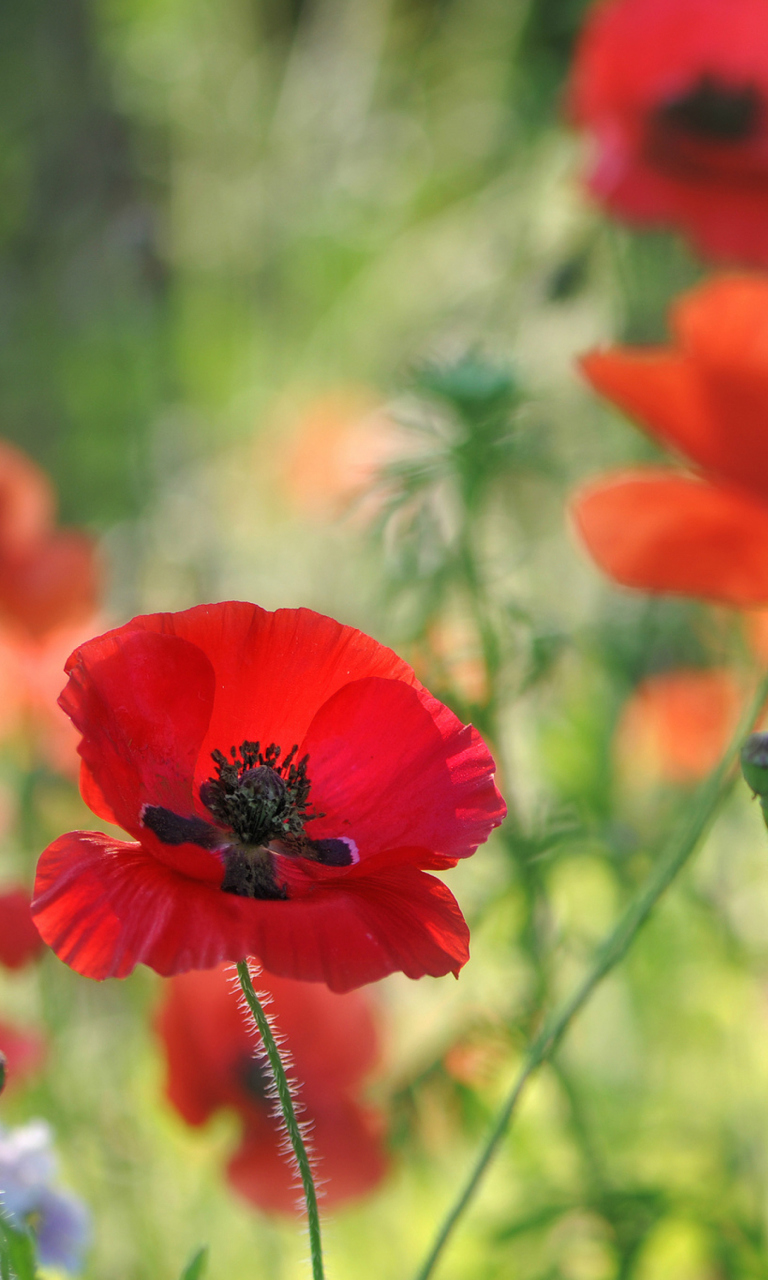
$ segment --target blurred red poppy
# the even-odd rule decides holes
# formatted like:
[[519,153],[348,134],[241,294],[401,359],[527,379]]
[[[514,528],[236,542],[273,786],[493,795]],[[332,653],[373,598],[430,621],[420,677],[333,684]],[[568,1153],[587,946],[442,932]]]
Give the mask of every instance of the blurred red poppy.
[[665,782],[687,784],[703,779],[717,764],[736,728],[744,698],[735,677],[725,669],[677,669],[648,677],[639,684],[623,708],[614,739],[614,748],[621,773],[631,785]]
[[22,734],[30,745],[36,759],[41,759],[54,770],[74,777],[78,774],[80,761],[77,751],[79,735],[70,720],[58,705],[57,699],[61,686],[61,672],[67,658],[76,644],[104,624],[99,618],[93,618],[88,622],[54,628],[41,636],[33,636],[17,627],[0,627],[0,740]]
[[[183,974],[171,980],[156,1024],[166,1050],[168,1098],[190,1125],[202,1125],[216,1110],[228,1106],[237,1112],[243,1124],[241,1144],[229,1163],[228,1178],[237,1191],[265,1211],[296,1212],[300,1188],[281,1149],[283,1134],[268,1096],[269,1074],[254,1051],[261,1042],[253,1040],[246,1018],[233,994],[231,971],[221,969]],[[259,975],[255,985],[273,995],[269,1011],[292,1062],[302,1107],[302,1120],[310,1121],[313,1161],[327,1206],[366,1194],[383,1178],[387,1163],[382,1142],[383,1118],[360,1102],[361,1087],[379,1057],[378,1033],[369,1000],[360,991],[337,996],[324,986]]]
[[37,639],[55,628],[80,621],[94,612],[98,585],[96,558],[92,539],[76,530],[56,530],[55,525],[55,494],[47,477],[28,457],[6,442],[0,440],[0,619]]
[[42,950],[44,945],[39,933],[32,919],[30,908],[30,896],[23,888],[13,887],[0,892],[0,965],[10,969],[21,968],[36,957]]
[[593,193],[614,213],[635,222],[680,227],[707,257],[743,264],[768,265],[768,239],[765,228],[768,217],[768,8],[763,0],[606,0],[595,5],[585,24],[576,53],[568,97],[572,119],[590,132],[595,156],[588,180]]
[[582,359],[582,368],[593,386],[636,419],[653,437],[687,457],[697,475],[656,467],[639,468],[599,478],[576,495],[573,510],[577,527],[596,562],[619,583],[644,590],[685,594],[743,607],[768,603],[768,432],[768,280],[725,277],[709,283],[679,299],[672,312],[672,328],[678,343],[670,348],[623,348],[593,353]]
[[12,1088],[40,1069],[45,1057],[45,1041],[40,1034],[29,1031],[23,1031],[0,1020],[0,1052],[5,1056],[6,1064],[5,1091]]
[[140,618],[77,649],[66,665],[70,678],[60,702],[81,732],[81,792],[98,817],[125,827],[138,843],[123,843],[101,833],[69,832],[50,845],[39,862],[33,911],[40,933],[66,963],[90,977],[124,976],[142,961],[165,975],[255,955],[270,972],[348,990],[400,969],[410,978],[458,971],[468,958],[468,930],[453,895],[427,870],[443,870],[472,853],[502,819],[506,809],[493,781],[493,761],[478,733],[427,693],[401,658],[360,632],[306,609],[267,612],[251,604],[230,602]]

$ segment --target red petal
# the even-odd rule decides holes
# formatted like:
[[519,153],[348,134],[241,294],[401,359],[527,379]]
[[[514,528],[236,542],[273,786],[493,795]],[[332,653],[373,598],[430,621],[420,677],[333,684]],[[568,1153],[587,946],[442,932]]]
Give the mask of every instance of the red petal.
[[99,584],[99,575],[93,539],[75,531],[64,531],[50,536],[17,554],[0,559],[0,607],[4,613],[17,620],[33,635],[41,637],[60,626],[74,623],[88,617],[96,607]]
[[[167,985],[165,1000],[155,1023],[164,1043],[168,1072],[168,1097],[190,1124],[201,1124],[214,1110],[225,1105],[235,1107],[250,1124],[260,1121],[265,1105],[245,1089],[242,1076],[243,1061],[253,1056],[255,1045],[248,1018],[242,1013],[239,984],[233,969],[229,966],[210,970],[198,970],[175,976]],[[260,972],[254,983],[268,1003],[270,1016],[289,1054],[305,1100],[312,1098],[319,1107],[324,1098],[345,1095],[360,1083],[379,1058],[378,1033],[368,996],[359,990],[338,996],[321,984],[296,982]]]
[[120,824],[111,808],[107,803],[101,791],[85,761],[81,759],[79,778],[79,785],[82,798],[91,811],[104,821],[118,825]]
[[[328,1207],[365,1195],[380,1182],[386,1171],[387,1163],[382,1147],[380,1127],[373,1115],[349,1100],[335,1099],[333,1105],[326,1105],[318,1110],[309,1105],[303,1118],[310,1122],[310,1143],[316,1180],[320,1188],[321,1205]],[[238,1193],[266,1212],[301,1213],[303,1209],[300,1180],[279,1149],[279,1135],[275,1127],[270,1131],[260,1128],[246,1132],[242,1145],[228,1165],[229,1180]]]
[[324,981],[334,991],[346,991],[400,970],[410,977],[439,976],[459,969],[468,959],[468,929],[453,896],[440,881],[405,863],[376,869],[374,874],[352,874],[315,885],[306,897],[284,902],[252,900],[221,892],[215,885],[177,874],[139,846],[117,842],[100,833],[77,833],[61,836],[40,857],[32,914],[43,938],[74,970],[93,978],[124,976],[140,961],[165,976],[255,955],[270,972],[307,981]]
[[6,1088],[10,1088],[38,1070],[44,1061],[46,1050],[46,1043],[43,1037],[37,1033],[18,1029],[0,1021],[0,1050],[5,1056],[7,1065]]
[[348,835],[354,839],[363,858],[389,848],[417,846],[456,858],[469,856],[505,816],[505,805],[493,782],[494,762],[480,736],[427,693],[394,680],[371,678],[348,683],[319,709],[300,748],[300,755],[308,752],[313,804],[325,816],[308,827],[313,839]]
[[5,441],[0,441],[0,547],[4,555],[15,552],[37,541],[52,528],[55,511],[55,496],[49,479],[35,463],[23,453]]
[[195,761],[209,721],[214,696],[215,676],[210,661],[196,646],[173,636],[126,631],[109,633],[77,649],[68,662],[69,682],[59,702],[83,735],[80,751],[86,767],[84,782],[86,796],[93,799],[99,817],[112,813],[119,824],[142,841],[157,857],[189,874],[220,881],[223,870],[217,857],[193,845],[167,846],[141,826],[141,811],[144,803],[167,807],[185,816],[194,813],[193,774]]
[[650,430],[659,439],[677,449],[709,473],[755,492],[760,499],[768,498],[768,451],[765,446],[765,424],[768,413],[768,283],[756,278],[723,277],[682,296],[673,309],[673,327],[681,345],[680,350],[625,348],[592,353],[584,358],[581,366],[594,387]]
[[651,591],[670,592],[714,600],[741,607],[768,602],[768,510],[747,496],[727,488],[685,479],[667,470],[627,472],[586,487],[574,498],[573,511],[578,530],[599,566],[620,584]]
[[703,779],[718,763],[736,729],[744,700],[743,693],[732,673],[724,669],[705,670],[681,668],[650,676],[639,684],[623,707],[614,738],[614,750],[622,773],[631,784],[653,784],[663,780],[683,785]]
[[593,387],[665,444],[674,448],[704,468],[716,465],[720,457],[717,429],[696,363],[688,355],[660,348],[643,349],[618,348],[589,353],[580,360],[581,368]]
[[215,749],[226,751],[246,739],[278,744],[286,751],[301,742],[317,710],[343,685],[366,676],[379,676],[417,684],[413,670],[393,652],[361,632],[307,609],[280,609],[272,613],[248,603],[226,602],[201,606],[180,613],[147,615],[133,620],[124,630],[146,629],[180,637],[195,644],[207,655],[216,673],[215,702],[197,773],[198,784],[212,774],[210,752]]
[[33,959],[43,950],[43,941],[32,919],[29,894],[24,889],[15,888],[0,894],[0,964],[10,969],[20,968]]

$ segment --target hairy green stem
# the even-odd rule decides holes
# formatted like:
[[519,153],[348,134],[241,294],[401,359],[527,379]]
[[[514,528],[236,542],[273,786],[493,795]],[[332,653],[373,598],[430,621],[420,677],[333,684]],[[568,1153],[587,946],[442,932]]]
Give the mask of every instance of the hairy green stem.
[[324,1280],[319,1213],[316,1193],[311,1167],[299,1126],[287,1077],[269,1022],[254,989],[247,961],[241,961],[236,965],[242,991],[261,1037],[275,1081],[280,1105],[285,1124],[299,1168],[306,1204],[311,1252],[313,1280]]
[[499,1114],[483,1150],[468,1179],[447,1216],[425,1261],[417,1274],[417,1280],[428,1280],[464,1212],[478,1188],[509,1126],[529,1079],[554,1052],[571,1023],[603,979],[623,959],[639,931],[666,890],[694,852],[701,837],[732,787],[737,775],[732,770],[742,739],[752,728],[768,696],[768,678],[766,674],[762,679],[742,718],[734,738],[719,765],[698,791],[687,818],[658,860],[645,885],[629,905],[612,931],[597,951],[592,966],[569,998],[545,1023],[540,1033],[532,1042],[512,1090]]

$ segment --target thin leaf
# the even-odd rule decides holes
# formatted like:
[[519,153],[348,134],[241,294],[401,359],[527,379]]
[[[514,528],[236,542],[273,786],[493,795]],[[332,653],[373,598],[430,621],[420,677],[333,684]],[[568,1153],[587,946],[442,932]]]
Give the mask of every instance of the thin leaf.
[[202,1246],[194,1255],[182,1273],[180,1280],[202,1280],[207,1266],[208,1257],[209,1253],[208,1246]]

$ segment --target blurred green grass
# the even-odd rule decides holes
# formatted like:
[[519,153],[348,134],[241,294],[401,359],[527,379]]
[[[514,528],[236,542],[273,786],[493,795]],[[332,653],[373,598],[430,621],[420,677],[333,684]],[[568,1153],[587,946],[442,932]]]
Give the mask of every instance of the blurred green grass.
[[[319,395],[358,386],[383,402],[411,387],[413,367],[474,352],[514,367],[558,466],[556,475],[523,478],[484,515],[484,566],[499,598],[514,595],[544,633],[568,637],[562,655],[526,694],[505,706],[499,741],[526,824],[545,833],[534,852],[539,930],[552,992],[565,991],[647,867],[687,797],[671,790],[628,799],[616,776],[611,739],[623,700],[644,673],[680,661],[743,661],[739,640],[698,610],[639,601],[604,586],[567,539],[562,508],[570,482],[599,468],[649,456],[649,445],[578,385],[572,356],[600,339],[659,340],[670,293],[698,279],[700,268],[673,238],[607,227],[578,190],[579,145],[558,119],[564,72],[584,4],[502,0],[193,0],[9,0],[0,13],[0,433],[24,446],[56,479],[64,518],[99,532],[110,564],[112,617],[229,596],[323,609],[396,645],[412,639],[384,590],[387,559],[356,525],[304,513],[290,497],[281,447]],[[477,1206],[443,1264],[444,1280],[714,1280],[768,1275],[765,1233],[768,1056],[765,847],[758,816],[739,795],[721,819],[704,853],[577,1024],[558,1061],[537,1080]],[[5,1123],[43,1114],[56,1127],[66,1179],[90,1204],[96,1223],[88,1280],[171,1279],[200,1242],[211,1245],[209,1280],[289,1280],[306,1272],[306,1237],[236,1202],[219,1175],[235,1126],[224,1116],[201,1132],[187,1130],[162,1100],[162,1069],[150,1024],[161,982],[143,970],[122,983],[87,983],[47,955],[38,972],[0,976],[3,1014],[48,1027],[52,1045],[45,1075],[1,1103]],[[393,1175],[372,1201],[336,1214],[325,1226],[330,1276],[398,1280],[415,1268],[524,1052],[537,976],[521,939],[527,908],[520,870],[498,840],[450,877],[473,923],[473,959],[458,983],[388,979],[380,993],[391,1035],[386,1077],[376,1090],[392,1114]],[[95,825],[68,782],[39,778],[27,810],[4,835],[3,878],[30,874],[37,851],[64,828]],[[462,1082],[445,1067],[445,1052],[464,1037],[492,1047],[488,1078]],[[25,744],[6,744],[2,776],[13,793]],[[508,661],[522,663],[522,641],[510,622]],[[558,821],[574,829],[559,842],[546,835]]]

